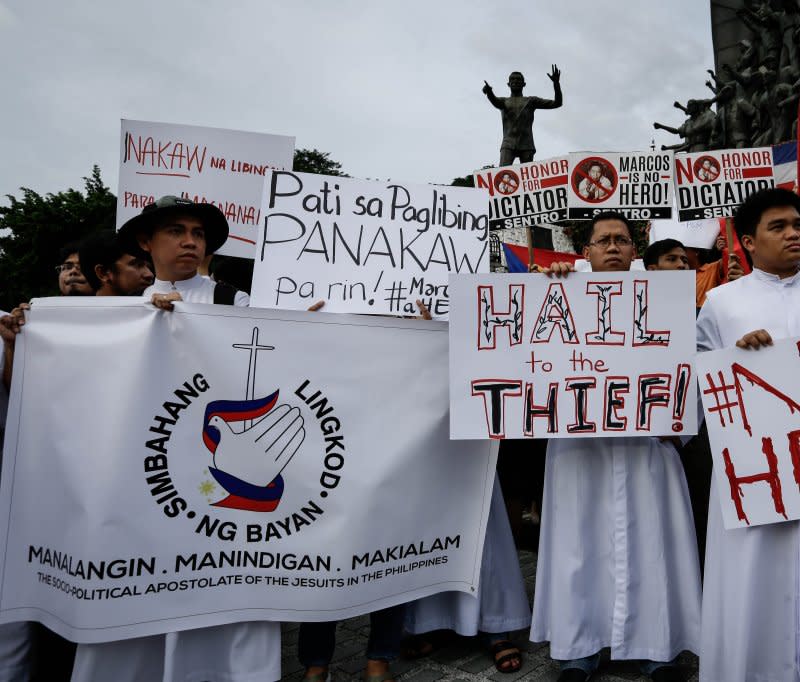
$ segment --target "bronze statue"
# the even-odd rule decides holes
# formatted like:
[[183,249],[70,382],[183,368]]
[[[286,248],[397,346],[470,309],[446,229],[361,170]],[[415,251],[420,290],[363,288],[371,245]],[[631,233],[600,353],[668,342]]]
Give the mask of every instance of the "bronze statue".
[[673,103],[675,107],[685,112],[690,117],[680,127],[676,128],[664,125],[657,122],[653,124],[655,129],[661,129],[680,136],[685,139],[683,143],[669,146],[662,145],[662,150],[673,149],[677,151],[693,152],[708,149],[709,143],[715,123],[715,115],[710,109],[711,100],[702,100],[690,99],[685,107],[678,102]]
[[522,97],[522,91],[526,83],[523,74],[517,71],[510,73],[508,83],[511,93],[511,97],[496,97],[487,81],[482,89],[493,106],[502,111],[503,137],[500,153],[500,166],[512,165],[516,157],[523,163],[532,161],[536,150],[533,139],[532,130],[535,109],[554,109],[562,106],[563,99],[560,84],[560,71],[556,65],[552,65],[552,71],[547,75],[553,83],[554,91],[554,98],[550,100],[534,96],[530,97]]
[[[711,79],[705,83],[715,95],[711,100],[691,100],[685,108],[680,106],[689,116],[681,127],[671,128],[657,123],[653,126],[683,136],[683,144],[663,147],[680,151],[699,151],[707,149],[756,147],[780,143],[797,137],[797,102],[800,97],[800,0],[746,0],[737,12],[738,19],[753,32],[750,39],[739,41],[739,55],[734,66],[722,63],[719,75],[709,71]],[[713,103],[717,104],[716,116],[707,108]],[[707,128],[705,119],[713,115],[713,123]]]

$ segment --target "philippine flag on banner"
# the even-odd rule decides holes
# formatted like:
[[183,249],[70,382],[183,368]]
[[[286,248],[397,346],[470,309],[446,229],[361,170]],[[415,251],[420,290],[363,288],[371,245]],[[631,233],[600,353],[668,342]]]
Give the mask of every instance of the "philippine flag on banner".
[[[528,273],[528,250],[526,246],[517,245],[505,242],[502,242],[506,262],[509,272],[514,273],[520,272],[524,273]],[[534,248],[534,260],[535,264],[545,268],[549,267],[553,262],[569,262],[573,263],[580,257],[578,254],[552,251],[546,249]]]
[[798,145],[797,141],[789,141],[773,146],[773,154],[774,176],[776,186],[796,192],[798,192]]

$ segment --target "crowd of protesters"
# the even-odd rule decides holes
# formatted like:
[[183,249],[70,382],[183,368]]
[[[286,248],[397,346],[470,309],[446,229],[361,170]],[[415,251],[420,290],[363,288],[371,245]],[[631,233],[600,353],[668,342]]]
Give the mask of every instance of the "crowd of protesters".
[[[402,653],[412,658],[432,653],[446,630],[480,638],[500,673],[517,673],[523,658],[510,633],[530,626],[530,640],[549,643],[551,656],[561,664],[560,682],[585,682],[598,670],[601,651],[608,648],[612,659],[637,659],[644,674],[659,682],[685,679],[676,657],[687,650],[698,654],[703,682],[800,682],[800,534],[797,521],[726,532],[714,490],[710,451],[704,429],[692,441],[646,437],[564,439],[505,442],[490,509],[478,594],[445,593],[372,613],[363,679],[376,682],[393,679],[390,663]],[[59,290],[63,296],[141,296],[160,309],[171,310],[175,301],[247,306],[252,262],[222,258],[209,259],[228,237],[228,223],[216,207],[164,196],[114,233],[103,233],[64,247],[57,271]],[[642,256],[646,270],[696,270],[698,351],[736,346],[755,350],[770,346],[775,339],[800,335],[800,275],[800,196],[778,188],[753,194],[738,210],[733,223],[748,262],[729,254],[701,254],[673,239],[656,242]],[[75,647],[38,624],[14,623],[0,626],[0,682],[24,680],[219,682],[250,682],[280,679],[280,624],[254,621]],[[594,217],[583,254],[594,272],[629,271],[636,256],[633,227],[621,213],[603,213]],[[328,680],[335,643],[336,622],[302,624],[297,651],[308,681]],[[522,503],[533,506],[540,528],[535,593],[531,610],[518,562],[512,527],[518,534]],[[10,386],[16,337],[24,331],[26,302],[0,316],[4,390]],[[574,269],[570,263],[555,263],[537,276],[568,277]]]

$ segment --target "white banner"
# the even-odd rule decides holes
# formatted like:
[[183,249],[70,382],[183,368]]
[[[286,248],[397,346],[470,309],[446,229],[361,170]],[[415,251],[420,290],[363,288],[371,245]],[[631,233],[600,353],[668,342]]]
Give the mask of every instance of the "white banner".
[[589,219],[602,212],[611,210],[620,212],[632,220],[667,219],[672,216],[672,183],[673,153],[663,152],[573,152],[569,154],[569,169],[568,218],[573,219]]
[[417,315],[416,300],[423,300],[434,317],[447,317],[449,306],[447,278],[449,272],[489,272],[487,208],[485,192],[470,188],[366,181],[332,176],[275,171],[267,175],[251,298],[253,305],[305,310],[316,300],[325,299],[325,311]]
[[576,437],[696,434],[696,388],[690,363],[695,350],[694,272],[620,272],[614,273],[574,273],[561,280],[540,275],[451,276],[450,367],[451,438],[467,439],[542,437]]
[[681,154],[675,155],[675,183],[678,220],[683,221],[732,216],[739,205],[751,194],[759,190],[775,186],[772,152],[771,146],[763,148],[720,150]]
[[159,312],[137,299],[80,299],[35,300],[17,349],[3,463],[0,541],[5,548],[0,579],[0,621],[37,620],[75,642],[96,642],[239,621],[264,619],[300,621],[342,619],[447,590],[476,591],[496,458],[486,443],[451,442],[448,437],[447,329],[444,323],[178,304],[174,313]]
[[121,129],[120,165],[117,210],[117,228],[139,213],[145,205],[164,195],[182,196],[198,202],[215,204],[225,214],[230,226],[230,237],[217,253],[253,259],[258,226],[261,221],[261,203],[265,173],[274,168],[291,169],[293,163],[294,137],[184,125],[176,125],[123,119]]
[[697,354],[696,365],[714,463],[715,476],[725,527],[729,529],[800,519],[800,397],[796,384],[800,363],[798,339],[777,341],[774,346],[756,351],[734,348]]
[[649,237],[650,243],[669,238],[678,240],[686,247],[709,249],[714,247],[716,240],[720,233],[720,225],[718,219],[704,219],[702,220],[693,220],[680,223],[674,220],[656,220],[652,222]]
[[473,176],[476,188],[487,190],[489,197],[489,229],[504,229],[518,227],[532,227],[545,223],[553,223],[567,218],[567,189],[569,182],[567,156],[561,156],[513,166],[485,169],[475,172]]

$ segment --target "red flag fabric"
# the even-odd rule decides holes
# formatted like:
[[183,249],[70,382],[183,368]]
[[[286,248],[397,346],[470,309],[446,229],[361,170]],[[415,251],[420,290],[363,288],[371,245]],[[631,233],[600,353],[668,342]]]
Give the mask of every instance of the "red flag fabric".
[[[732,229],[733,241],[733,253],[738,256],[742,268],[745,274],[751,273],[751,268],[745,255],[745,252],[738,238],[736,231]],[[722,259],[725,281],[727,281],[727,276],[728,257],[730,245],[726,245],[726,248],[722,249]],[[726,217],[718,219],[720,227],[720,235],[725,237],[726,233]]]
[[[568,262],[573,263],[582,256],[574,253],[560,252],[538,248],[534,248],[534,263],[539,266],[545,268],[549,267],[554,262]],[[511,251],[516,258],[527,267],[528,265],[528,247],[504,242],[502,244],[507,251]]]

